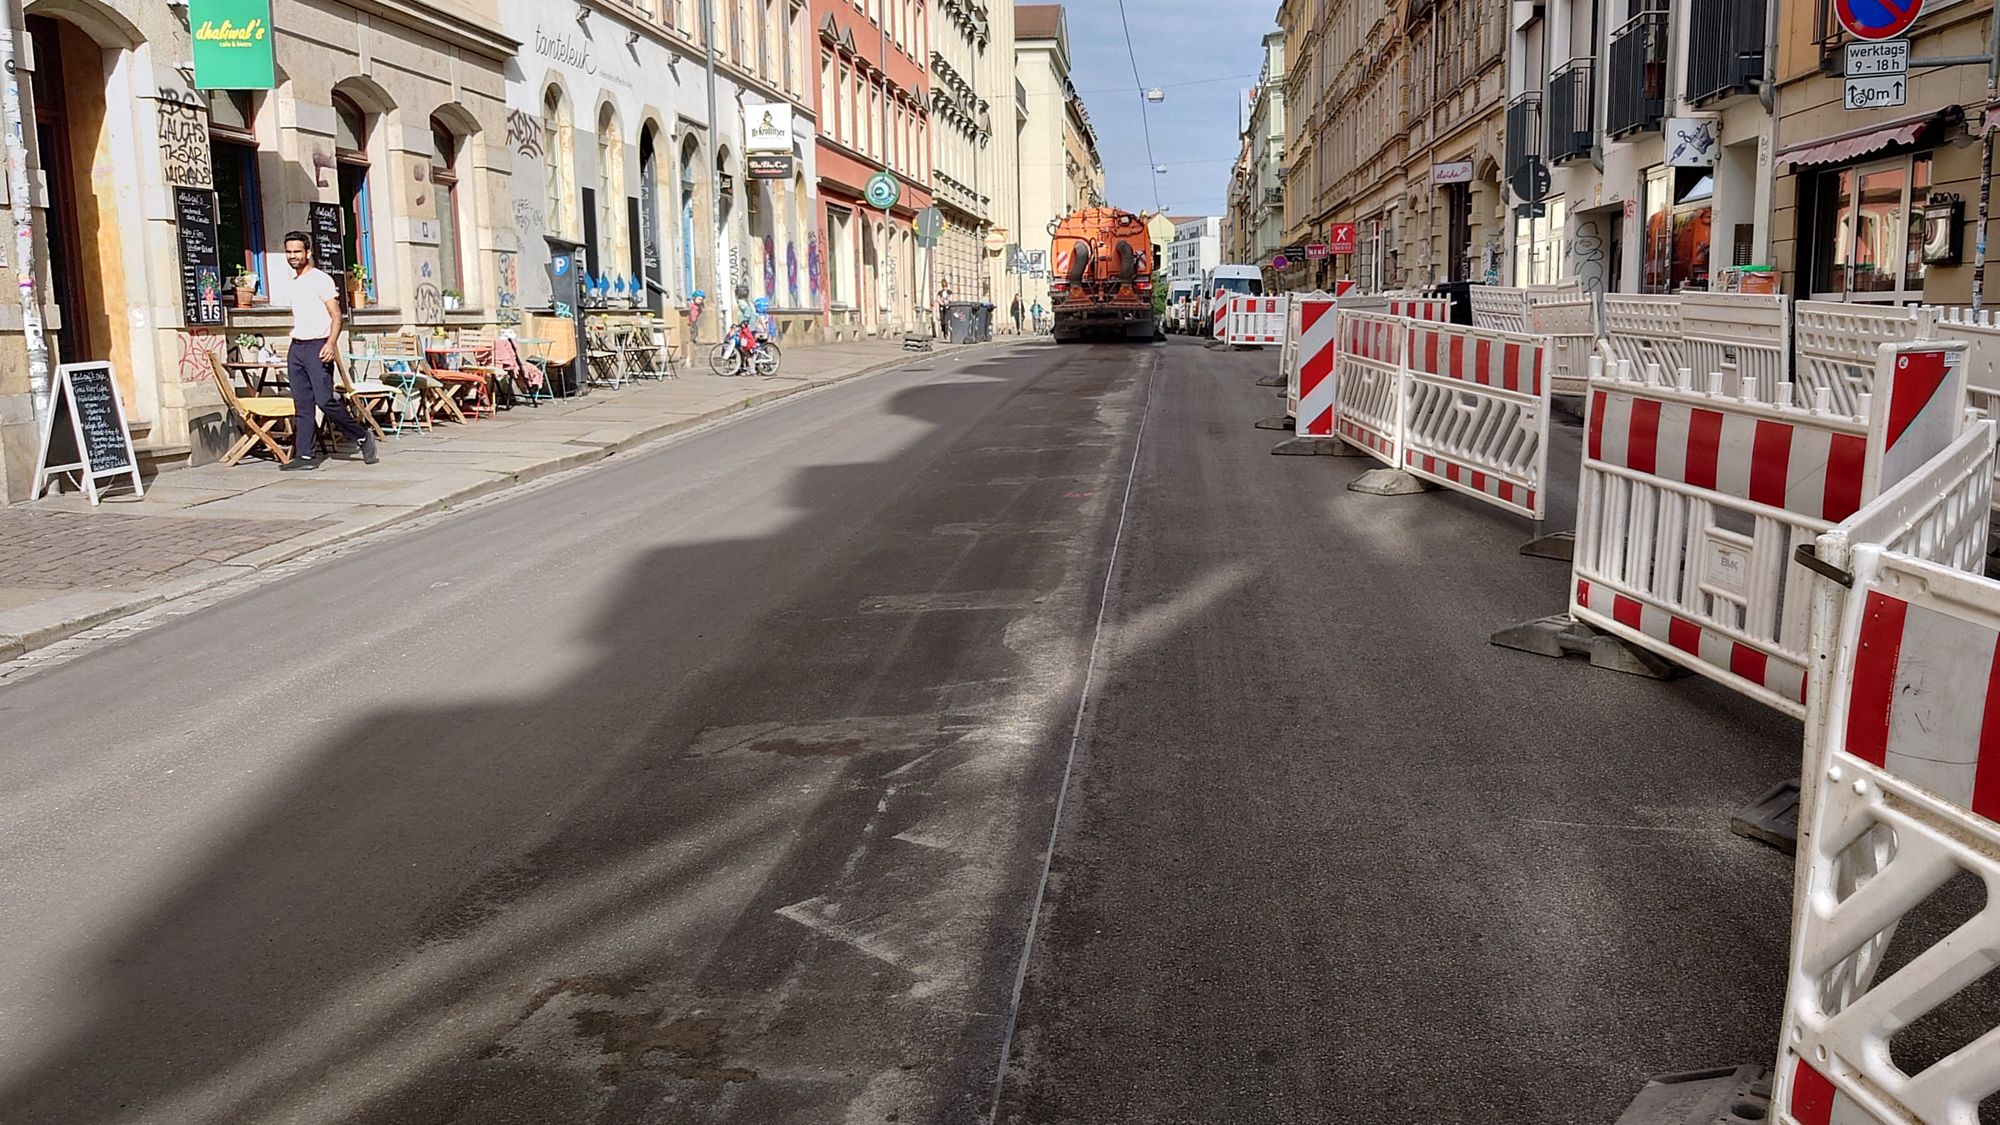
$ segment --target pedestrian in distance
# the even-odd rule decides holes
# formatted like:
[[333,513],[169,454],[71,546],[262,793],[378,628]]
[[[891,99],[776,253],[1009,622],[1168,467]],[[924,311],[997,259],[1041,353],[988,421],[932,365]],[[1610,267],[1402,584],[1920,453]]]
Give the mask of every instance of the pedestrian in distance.
[[940,339],[948,338],[949,307],[953,299],[953,294],[948,281],[940,287],[937,300],[938,334]]
[[295,273],[288,283],[291,295],[292,321],[286,369],[295,408],[295,455],[282,471],[308,471],[318,468],[316,410],[341,433],[358,443],[364,463],[375,464],[380,459],[373,430],[354,418],[334,384],[332,368],[343,323],[338,287],[333,279],[313,263],[312,242],[304,231],[291,231],[284,238],[286,260]]
[[1016,334],[1020,334],[1023,330],[1024,306],[1021,296],[1017,293],[1012,300],[1010,310]]
[[1038,334],[1043,330],[1042,326],[1045,309],[1038,298],[1033,304],[1031,308],[1032,323],[1034,332]]

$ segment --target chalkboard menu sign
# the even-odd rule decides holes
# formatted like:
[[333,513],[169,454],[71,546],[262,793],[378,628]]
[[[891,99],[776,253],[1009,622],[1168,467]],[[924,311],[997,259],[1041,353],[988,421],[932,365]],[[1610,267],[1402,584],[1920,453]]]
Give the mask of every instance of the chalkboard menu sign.
[[213,190],[177,186],[173,192],[178,241],[185,326],[223,326],[225,317],[221,296],[223,282],[218,249],[217,198]]
[[128,476],[136,494],[143,497],[142,484],[111,365],[103,362],[62,365],[43,433],[40,457],[30,499],[37,498],[56,477],[74,473],[93,506],[100,501],[102,492],[98,478]]
[[313,239],[314,264],[334,279],[343,311],[349,309],[348,270],[344,247],[344,216],[338,204],[316,202],[309,204],[309,232]]

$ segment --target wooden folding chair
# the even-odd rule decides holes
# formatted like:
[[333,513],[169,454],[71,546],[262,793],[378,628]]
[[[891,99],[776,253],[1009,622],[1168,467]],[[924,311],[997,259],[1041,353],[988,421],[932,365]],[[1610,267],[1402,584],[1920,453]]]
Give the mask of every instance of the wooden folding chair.
[[413,334],[384,335],[378,353],[384,365],[385,381],[394,380],[397,366],[403,368],[403,374],[422,409],[423,425],[427,428],[440,417],[464,423],[466,419],[451,394],[425,356],[420,342]]
[[289,397],[239,395],[219,352],[210,351],[208,357],[211,373],[226,406],[243,432],[222,458],[224,464],[234,466],[253,448],[261,444],[281,466],[291,460],[297,420],[294,404]]
[[500,390],[507,376],[497,365],[493,353],[496,334],[494,328],[459,328],[454,337],[455,345],[463,350],[459,373],[479,378],[483,381],[480,396],[474,401],[487,417],[495,416],[500,404]]
[[336,389],[348,399],[352,413],[370,429],[378,439],[385,436],[384,419],[391,428],[396,428],[395,403],[400,393],[398,389],[384,382],[372,381],[355,382],[343,356],[336,354],[334,362]]

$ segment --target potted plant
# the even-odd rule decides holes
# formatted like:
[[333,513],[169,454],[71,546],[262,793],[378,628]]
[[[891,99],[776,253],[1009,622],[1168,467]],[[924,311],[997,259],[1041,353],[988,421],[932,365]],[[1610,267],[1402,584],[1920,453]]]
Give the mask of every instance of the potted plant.
[[247,309],[253,306],[259,281],[257,275],[246,267],[241,269],[230,279],[234,290],[235,306],[240,309]]
[[349,267],[348,276],[350,303],[354,308],[364,307],[367,303],[371,281],[369,272],[363,264],[355,263]]
[[259,359],[263,341],[258,335],[250,333],[240,333],[232,338],[231,342],[237,350],[237,361],[242,362],[253,362]]
[[455,311],[463,308],[463,295],[458,289],[448,287],[441,290],[443,306],[446,311]]

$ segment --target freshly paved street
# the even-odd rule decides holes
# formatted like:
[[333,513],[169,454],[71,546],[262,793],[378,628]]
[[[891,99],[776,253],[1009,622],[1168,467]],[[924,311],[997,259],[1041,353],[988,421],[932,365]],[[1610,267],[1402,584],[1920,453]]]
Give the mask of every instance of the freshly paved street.
[[[1697,679],[1660,684],[1490,647],[1492,629],[1561,609],[1567,568],[1515,554],[1531,526],[1452,494],[1379,499],[1343,491],[1372,461],[1268,457],[1274,352],[1228,354],[1180,339],[1153,346],[1031,344],[945,356],[820,390],[244,581],[241,594],[89,642],[0,690],[0,1122],[519,1122],[946,1123],[1610,1123],[1649,1075],[1774,1056],[1792,874],[1790,858],[1729,833],[1728,814],[1798,767],[1799,726]],[[1578,454],[1571,423],[1551,456],[1566,500]]]

